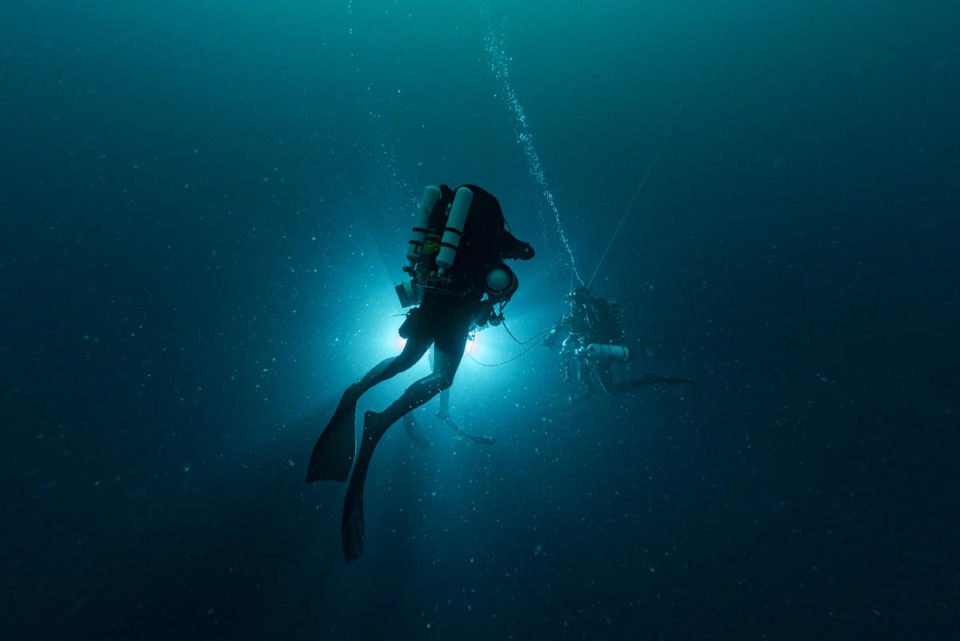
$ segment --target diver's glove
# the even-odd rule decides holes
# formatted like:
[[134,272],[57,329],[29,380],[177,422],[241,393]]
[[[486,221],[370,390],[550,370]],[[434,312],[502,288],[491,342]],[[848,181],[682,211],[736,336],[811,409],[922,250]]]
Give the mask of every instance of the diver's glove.
[[556,329],[551,329],[542,343],[543,346],[549,348],[555,347],[558,333]]

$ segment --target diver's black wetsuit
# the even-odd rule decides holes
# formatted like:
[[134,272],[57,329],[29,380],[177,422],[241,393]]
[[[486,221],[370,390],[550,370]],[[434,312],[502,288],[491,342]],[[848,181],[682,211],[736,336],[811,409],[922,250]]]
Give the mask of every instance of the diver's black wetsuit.
[[[314,450],[307,478],[308,482],[325,479],[346,480],[354,453],[353,424],[357,399],[371,387],[415,365],[433,344],[435,350],[433,372],[408,387],[401,397],[383,411],[366,413],[362,441],[347,491],[342,524],[343,548],[347,563],[358,558],[363,548],[362,496],[364,480],[374,448],[387,429],[405,414],[425,403],[441,391],[450,387],[463,355],[470,328],[476,317],[484,312],[482,285],[488,269],[507,258],[529,260],[535,253],[530,245],[517,239],[506,229],[502,212],[496,198],[481,188],[473,185],[464,185],[473,192],[473,198],[453,266],[449,269],[450,283],[441,291],[431,289],[426,292],[419,307],[411,312],[400,330],[407,341],[400,355],[386,359],[374,367],[357,383],[346,390],[334,416]],[[449,198],[453,193],[444,185],[444,197]]]
[[578,396],[575,389],[570,392],[570,402],[578,401],[599,392],[614,395],[633,390],[642,386],[660,383],[696,383],[690,380],[644,373],[641,377],[622,381],[614,381],[611,360],[604,358],[593,358],[587,355],[584,348],[591,343],[608,344],[620,344],[624,338],[618,326],[614,327],[609,314],[609,303],[602,298],[591,296],[586,287],[579,286],[567,297],[569,308],[545,340],[545,345],[552,346],[559,332],[566,329],[570,332],[563,341],[560,352],[563,381],[568,384],[586,386],[586,391]]

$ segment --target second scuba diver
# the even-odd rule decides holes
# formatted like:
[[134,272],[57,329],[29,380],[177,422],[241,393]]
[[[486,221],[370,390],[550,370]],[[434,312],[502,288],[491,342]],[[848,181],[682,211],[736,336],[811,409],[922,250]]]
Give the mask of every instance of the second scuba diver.
[[[410,263],[405,269],[412,279],[396,289],[404,307],[420,304],[410,311],[399,332],[407,341],[400,355],[383,360],[344,392],[336,411],[313,449],[306,482],[322,480],[345,481],[353,468],[346,494],[342,523],[343,554],[348,563],[358,558],[363,551],[364,531],[362,506],[364,481],[372,454],[382,435],[399,419],[450,386],[462,358],[471,326],[482,326],[496,317],[493,305],[506,303],[519,286],[515,275],[502,261],[506,259],[528,260],[534,256],[534,248],[511,235],[496,197],[476,185],[465,185],[453,190],[443,185],[426,187],[406,256]],[[360,448],[355,460],[355,415],[358,398],[368,389],[414,366],[433,344],[434,352],[432,373],[410,385],[398,400],[381,412],[366,412]]]
[[587,287],[581,285],[575,288],[566,298],[568,309],[560,320],[549,333],[543,344],[548,347],[554,346],[561,330],[568,330],[560,349],[561,375],[564,382],[570,385],[569,400],[573,403],[600,392],[612,395],[632,390],[649,384],[680,383],[695,384],[692,380],[654,375],[645,373],[639,378],[622,381],[614,381],[612,371],[612,361],[628,362],[632,355],[630,349],[622,345],[624,338],[619,307],[616,302],[592,296]]

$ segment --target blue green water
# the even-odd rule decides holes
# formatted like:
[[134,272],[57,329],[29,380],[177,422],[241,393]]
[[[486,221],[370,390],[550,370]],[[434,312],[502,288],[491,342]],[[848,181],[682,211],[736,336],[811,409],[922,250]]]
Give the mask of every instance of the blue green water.
[[[0,3],[0,480],[0,637],[7,639],[737,639],[956,639],[960,634],[957,407],[960,184],[960,7],[952,2],[525,2],[179,2],[34,2]],[[651,372],[697,379],[699,386],[649,388],[568,407],[555,353],[539,347],[497,368],[523,350],[500,327],[480,332],[452,387],[452,412],[465,430],[496,437],[493,447],[464,440],[433,419],[434,403],[417,413],[431,446],[420,450],[395,426],[378,448],[367,483],[365,555],[348,567],[340,551],[341,484],[303,484],[308,455],[344,387],[398,348],[396,295],[414,211],[424,184],[480,184],[498,197],[515,235],[534,244],[536,259],[514,265],[521,286],[507,310],[508,327],[523,340],[558,320],[576,268],[597,294],[620,301],[633,361],[618,376]],[[383,409],[425,365],[365,395],[360,409]]]

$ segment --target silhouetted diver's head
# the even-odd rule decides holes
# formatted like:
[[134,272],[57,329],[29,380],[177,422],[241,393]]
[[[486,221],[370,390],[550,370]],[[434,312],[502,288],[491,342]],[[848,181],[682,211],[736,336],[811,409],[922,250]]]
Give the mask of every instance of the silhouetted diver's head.
[[584,303],[589,300],[590,296],[589,289],[583,285],[579,285],[573,289],[573,291],[566,296],[565,299],[569,304],[574,305]]

